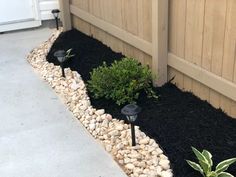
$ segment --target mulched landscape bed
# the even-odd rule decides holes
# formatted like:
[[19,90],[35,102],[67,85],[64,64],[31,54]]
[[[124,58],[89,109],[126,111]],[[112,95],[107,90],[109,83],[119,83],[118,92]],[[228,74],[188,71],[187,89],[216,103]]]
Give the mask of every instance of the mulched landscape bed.
[[[182,91],[170,82],[162,87],[154,89],[159,96],[158,100],[152,99],[148,99],[145,94],[141,94],[137,104],[142,107],[142,111],[139,116],[138,120],[135,124],[139,125],[141,130],[154,139],[160,144],[171,162],[175,177],[200,177],[201,175],[189,167],[184,159],[194,160],[195,158],[191,150],[191,145],[200,150],[205,149],[209,150],[213,155],[213,159],[215,164],[227,158],[236,157],[236,120],[228,116],[220,110],[214,108],[205,101],[202,101],[191,93]],[[72,59],[66,62],[66,66],[80,73],[85,82],[90,78],[89,72],[94,68],[99,67],[105,60],[109,65],[115,60],[120,60],[124,55],[113,51],[99,41],[76,30],[71,30],[60,35],[53,45],[47,57],[48,61],[58,65],[58,61],[53,57],[53,53],[58,49],[62,49],[66,50],[72,48],[73,52],[76,56]],[[117,106],[114,102],[104,99],[93,99],[92,95],[88,92],[93,106],[98,109],[104,108],[106,112],[111,114],[118,119],[125,119],[120,112],[121,107]],[[236,165],[234,164],[227,171],[236,176]]]

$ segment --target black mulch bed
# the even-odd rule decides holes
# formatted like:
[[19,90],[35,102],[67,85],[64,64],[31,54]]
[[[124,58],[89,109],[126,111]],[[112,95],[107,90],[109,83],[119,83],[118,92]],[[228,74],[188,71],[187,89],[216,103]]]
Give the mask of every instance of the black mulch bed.
[[[194,156],[191,150],[191,145],[201,150],[206,149],[210,151],[213,155],[214,161],[217,163],[227,158],[236,157],[236,120],[229,117],[220,110],[214,108],[206,102],[201,100],[190,93],[179,90],[175,85],[169,83],[161,87],[156,89],[156,91],[160,96],[158,101],[151,99],[146,99],[145,94],[141,94],[138,104],[143,108],[142,112],[137,123],[143,131],[159,143],[169,158],[173,169],[175,177],[200,177],[201,175],[194,171],[186,164],[185,159],[189,159],[194,160]],[[94,68],[99,66],[105,61],[109,64],[116,60],[122,59],[123,55],[119,53],[114,52],[108,47],[104,45],[100,42],[76,30],[72,30],[61,34],[52,47],[47,57],[48,61],[58,65],[58,63],[53,56],[54,51],[61,49],[68,49],[72,48],[76,56],[71,60],[66,63],[67,67],[77,71],[80,73],[85,82],[89,79],[89,72]],[[121,107],[116,105],[111,101],[103,99],[95,100],[89,93],[93,107],[100,108],[105,108],[106,112],[120,119],[124,119],[120,112]],[[230,172],[236,176],[236,165],[232,165],[227,172]]]

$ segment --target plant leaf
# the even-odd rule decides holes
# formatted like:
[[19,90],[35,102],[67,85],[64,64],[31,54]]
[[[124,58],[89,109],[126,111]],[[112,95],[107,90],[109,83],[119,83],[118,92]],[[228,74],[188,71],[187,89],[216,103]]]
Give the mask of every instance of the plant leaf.
[[150,70],[143,66],[139,64],[139,62],[133,59],[128,58],[124,58],[119,61],[114,61],[110,66],[105,63],[101,66],[95,69],[90,72],[90,81],[88,81],[88,88],[91,93],[97,97],[94,98],[104,98],[112,100],[119,105],[136,102],[141,92],[145,91],[149,96],[152,90],[152,86],[152,75]]
[[212,171],[213,172],[210,172],[205,176],[210,177],[218,177],[218,174],[216,172]]
[[72,48],[69,49],[65,52],[69,54],[72,50]]
[[221,162],[216,166],[216,172],[219,173],[223,172],[223,171],[227,170],[230,165],[236,162],[236,158],[230,158],[232,159],[228,159]]
[[212,155],[209,151],[205,150],[203,150],[202,154],[204,155],[210,165],[211,168],[213,166]]
[[189,160],[186,160],[186,161],[194,170],[199,171],[203,176],[204,174],[203,170],[200,165],[196,163]]
[[192,150],[196,156],[199,161],[207,162],[207,160],[203,154],[195,148],[193,147],[192,146]]
[[225,172],[221,172],[218,176],[219,177],[235,177],[229,173]]
[[201,152],[196,149],[197,148],[192,147],[192,149],[194,153],[199,161],[199,163],[201,166],[205,174],[207,174],[210,170],[210,164],[209,164],[207,159],[206,158]]
[[211,172],[211,167],[209,163],[208,162],[200,161],[199,160],[200,165],[202,168],[205,174],[209,174],[207,173]]

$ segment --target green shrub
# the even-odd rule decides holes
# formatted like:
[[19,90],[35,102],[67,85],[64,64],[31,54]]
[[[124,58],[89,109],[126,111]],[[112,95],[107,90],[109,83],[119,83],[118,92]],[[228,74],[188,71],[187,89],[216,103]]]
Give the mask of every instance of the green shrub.
[[65,55],[66,60],[67,60],[75,56],[76,55],[72,54],[71,53],[73,49],[71,48],[67,50],[66,53],[66,57]]
[[216,167],[215,171],[212,171],[213,164],[212,157],[211,153],[206,150],[204,150],[201,152],[199,152],[196,148],[192,147],[192,149],[200,164],[187,160],[187,162],[194,170],[198,171],[205,177],[235,177],[229,173],[225,172],[231,164],[235,163],[236,162],[236,158],[233,158],[225,160],[219,163]]
[[121,105],[127,103],[131,103],[137,100],[139,96],[141,91],[145,91],[149,96],[156,97],[152,89],[152,76],[150,71],[147,66],[143,66],[135,60],[129,58],[125,58],[120,61],[115,61],[110,67],[105,63],[101,66],[95,69],[90,73],[92,79],[88,83],[88,87],[89,91],[93,94],[95,98],[103,98],[110,99],[116,102],[116,104]]

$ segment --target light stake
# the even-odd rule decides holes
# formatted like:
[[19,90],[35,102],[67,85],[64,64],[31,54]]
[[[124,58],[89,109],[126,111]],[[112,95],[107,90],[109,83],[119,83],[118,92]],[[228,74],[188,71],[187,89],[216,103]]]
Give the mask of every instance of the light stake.
[[57,31],[59,28],[59,22],[58,22],[60,10],[58,9],[53,9],[51,12],[53,15],[55,19]]
[[125,106],[124,106],[121,111],[122,114],[124,114],[131,125],[131,130],[132,142],[132,146],[136,146],[135,133],[135,127],[134,122],[135,122],[137,118],[139,113],[141,112],[141,108],[138,105],[134,104],[129,104]]
[[54,55],[60,63],[61,68],[62,72],[62,76],[65,77],[64,67],[64,63],[66,60],[66,52],[63,50],[59,50],[55,52]]

